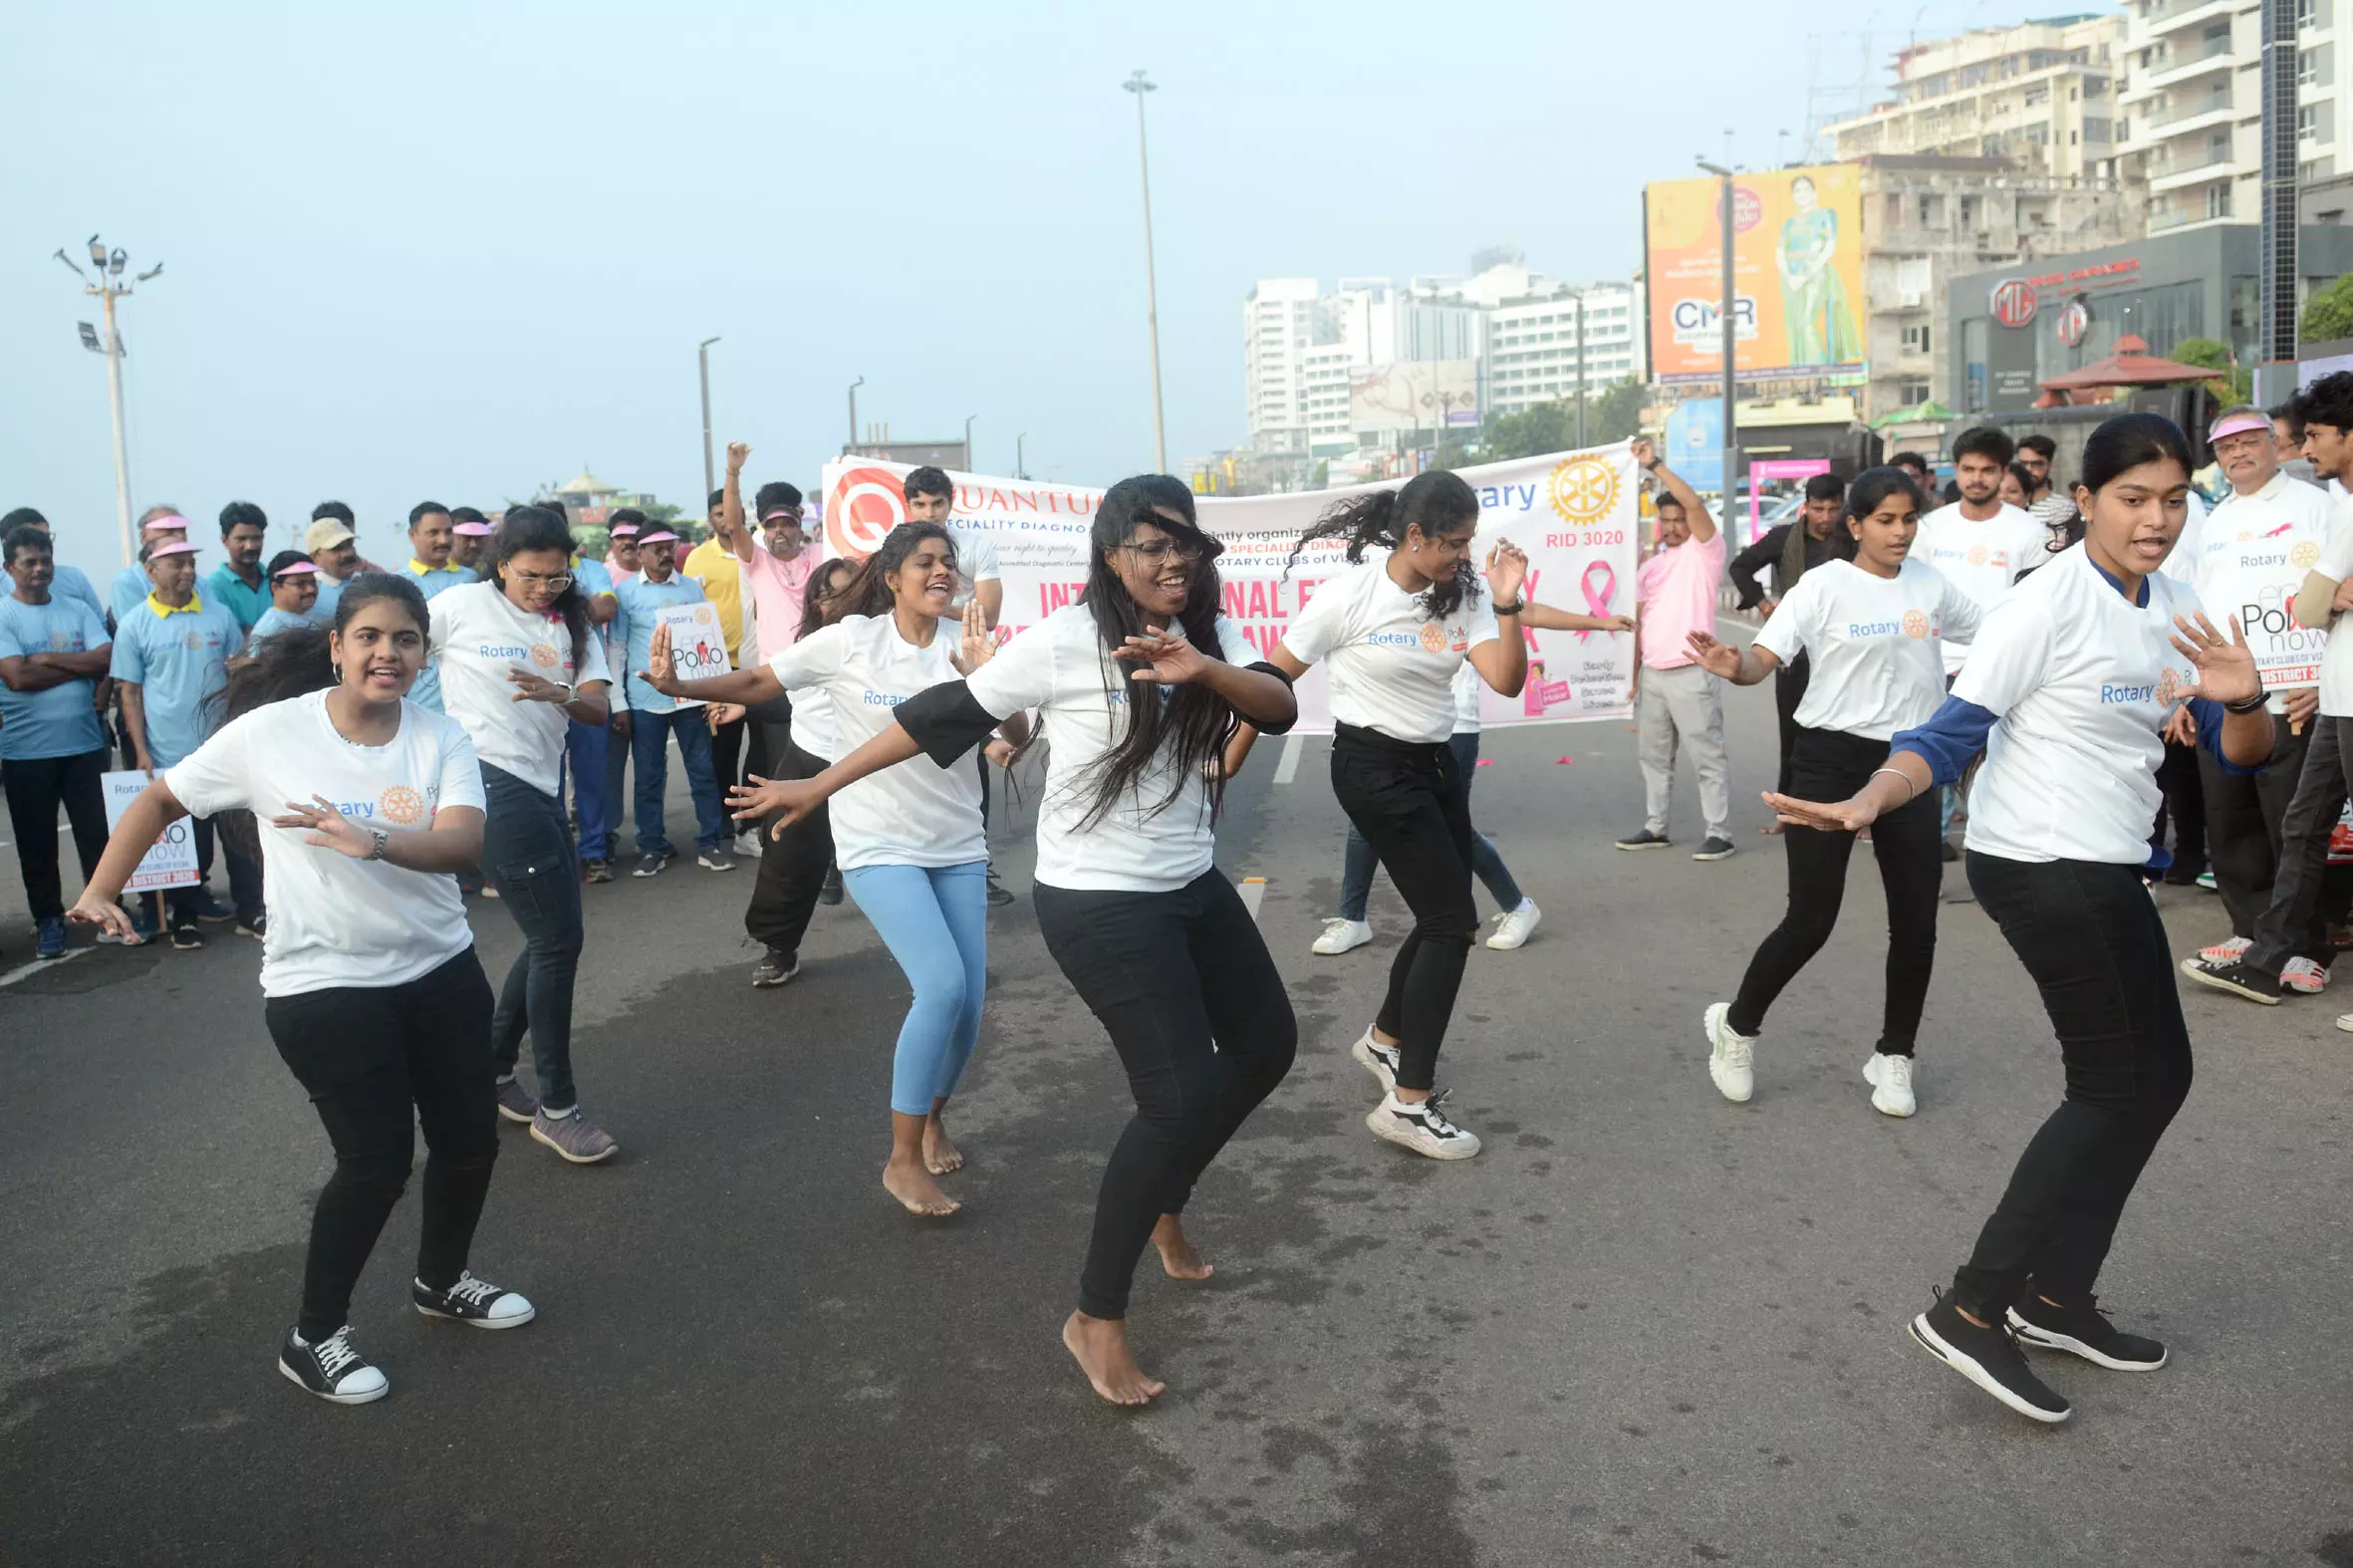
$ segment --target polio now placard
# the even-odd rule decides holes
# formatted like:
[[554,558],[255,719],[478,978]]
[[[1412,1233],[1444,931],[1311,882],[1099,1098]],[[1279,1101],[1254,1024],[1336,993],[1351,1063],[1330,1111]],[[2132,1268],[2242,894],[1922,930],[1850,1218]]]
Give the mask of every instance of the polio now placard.
[[[701,679],[728,672],[732,667],[716,607],[707,601],[661,609],[657,616],[658,624],[669,629],[673,663],[678,678],[688,680]],[[678,698],[678,707],[703,706],[700,699]]]
[[[132,893],[195,885],[199,882],[197,853],[191,818],[183,817],[169,824],[142,858],[122,891]],[[133,769],[101,775],[109,833],[118,828],[131,803],[145,789],[149,781],[143,772]]]

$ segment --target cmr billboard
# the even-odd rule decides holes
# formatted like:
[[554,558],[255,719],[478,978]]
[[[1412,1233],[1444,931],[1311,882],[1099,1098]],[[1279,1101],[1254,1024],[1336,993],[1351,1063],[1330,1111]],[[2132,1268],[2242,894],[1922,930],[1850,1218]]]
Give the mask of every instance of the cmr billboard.
[[[1829,164],[1734,175],[1735,365],[1742,381],[1859,377],[1864,371],[1860,166]],[[1657,380],[1667,383],[1721,382],[1721,181],[1711,176],[1649,183],[1644,196],[1652,362]]]

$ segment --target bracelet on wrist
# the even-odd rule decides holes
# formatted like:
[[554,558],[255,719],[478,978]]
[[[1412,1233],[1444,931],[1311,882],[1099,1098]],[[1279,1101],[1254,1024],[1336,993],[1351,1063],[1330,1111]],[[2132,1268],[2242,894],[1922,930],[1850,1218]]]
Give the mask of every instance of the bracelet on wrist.
[[2224,702],[2222,705],[2227,712],[2243,714],[2251,713],[2259,710],[2267,704],[2269,693],[2258,685],[2257,691],[2249,698]]
[[1493,608],[1493,612],[1497,617],[1516,616],[1522,613],[1526,607],[1524,599],[1506,605],[1498,603]]

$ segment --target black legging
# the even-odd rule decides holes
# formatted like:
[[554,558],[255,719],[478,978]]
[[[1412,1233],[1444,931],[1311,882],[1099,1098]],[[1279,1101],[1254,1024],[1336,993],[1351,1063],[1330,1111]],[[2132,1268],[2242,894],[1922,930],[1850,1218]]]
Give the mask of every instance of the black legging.
[[1106,1164],[1079,1292],[1079,1309],[1095,1318],[1124,1318],[1135,1267],[1161,1214],[1181,1212],[1200,1174],[1288,1071],[1296,1049],[1296,1024],[1286,991],[1252,916],[1224,876],[1212,868],[1180,890],[1165,893],[1065,890],[1038,883],[1034,894],[1041,934],[1057,963],[1107,1031],[1128,1075],[1137,1108]]
[[421,1126],[427,1149],[416,1278],[436,1290],[454,1285],[463,1271],[498,1150],[490,1029],[493,994],[471,947],[423,976],[392,986],[333,988],[267,999],[264,1019],[280,1055],[309,1094],[334,1146],[337,1166],[316,1201],[297,1331],[314,1344],[347,1325],[354,1287],[412,1168],[413,1126]]
[[2189,1092],[2194,1068],[2166,931],[2137,867],[2062,860],[2036,864],[2001,859],[1971,850],[1965,860],[1972,890],[2036,982],[2062,1051],[2067,1096],[2030,1141],[1968,1261],[1955,1276],[1954,1300],[1971,1315],[1995,1324],[2027,1288],[2066,1304],[2091,1295],[2127,1199],[2152,1153]]
[[[1874,822],[1872,845],[1886,897],[1889,935],[1882,1034],[1876,1048],[1882,1054],[1912,1055],[1933,965],[1942,869],[1937,794],[1933,789]],[[1827,941],[1838,920],[1855,834],[1791,826],[1784,829],[1788,890],[1786,913],[1753,954],[1725,1022],[1738,1033],[1756,1035],[1775,998]],[[1788,794],[1804,800],[1833,801],[1849,798],[1867,783],[1873,770],[1886,765],[1890,743],[1841,732],[1800,728],[1788,760]]]
[[[822,803],[775,838],[770,835],[774,817],[762,819],[759,828],[761,856],[752,894],[744,918],[747,934],[768,947],[796,953],[810,921],[834,854],[828,806]],[[794,744],[781,725],[770,729],[769,748],[781,778],[811,779],[831,764]],[[812,694],[809,700],[822,700],[821,694]]]
[[1472,833],[1465,782],[1448,744],[1406,742],[1345,723],[1337,725],[1331,764],[1333,792],[1354,825],[1372,847],[1416,920],[1395,957],[1376,1028],[1400,1042],[1397,1082],[1401,1088],[1427,1091],[1434,1086],[1435,1068],[1479,919],[1471,895]]
[[1805,651],[1801,649],[1791,661],[1776,668],[1774,686],[1779,745],[1779,763],[1776,788],[1778,793],[1791,794],[1792,762],[1798,738],[1803,731],[1795,718],[1810,682],[1810,661]]

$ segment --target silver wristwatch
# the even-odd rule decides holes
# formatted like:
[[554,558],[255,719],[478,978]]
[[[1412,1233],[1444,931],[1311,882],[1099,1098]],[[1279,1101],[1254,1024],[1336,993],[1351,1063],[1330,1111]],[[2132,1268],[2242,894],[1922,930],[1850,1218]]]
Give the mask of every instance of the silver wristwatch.
[[373,861],[382,861],[386,859],[390,836],[384,829],[372,828],[368,830],[372,836],[373,842],[370,852],[366,859]]

